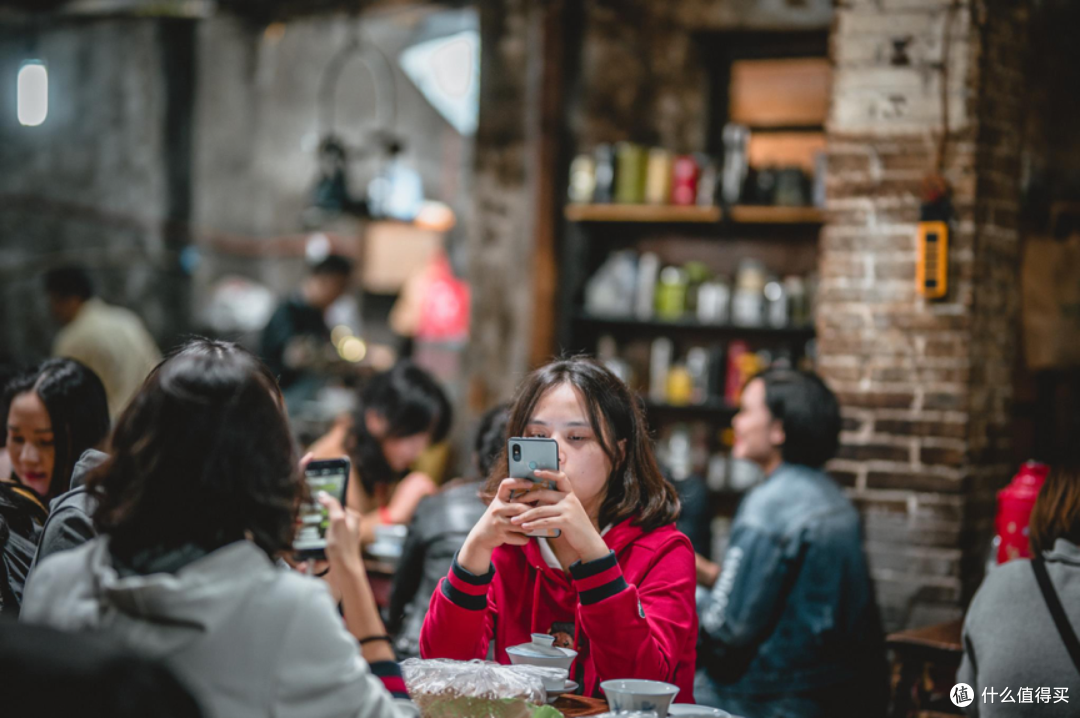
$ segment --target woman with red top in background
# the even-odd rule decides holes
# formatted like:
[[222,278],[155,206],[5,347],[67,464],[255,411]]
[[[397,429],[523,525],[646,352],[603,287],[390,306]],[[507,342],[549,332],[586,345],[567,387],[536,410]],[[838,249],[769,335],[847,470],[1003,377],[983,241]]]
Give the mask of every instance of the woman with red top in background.
[[[655,460],[641,409],[629,389],[613,374],[592,360],[576,358],[554,362],[532,373],[519,390],[511,412],[507,436],[544,437],[558,441],[560,472],[535,472],[538,477],[555,482],[556,489],[530,492],[528,504],[510,500],[510,491],[530,488],[528,481],[507,478],[508,462],[505,449],[487,486],[491,503],[464,543],[450,571],[434,595],[421,633],[420,646],[424,658],[474,659],[487,657],[491,641],[496,661],[508,664],[507,647],[529,642],[531,632],[556,635],[556,644],[579,651],[569,677],[580,684],[585,695],[599,696],[601,681],[623,678],[652,679],[679,686],[678,702],[692,702],[697,633],[694,554],[689,540],[672,525],[680,509],[674,488],[663,477]],[[525,536],[543,529],[560,529],[561,535],[553,540]]]

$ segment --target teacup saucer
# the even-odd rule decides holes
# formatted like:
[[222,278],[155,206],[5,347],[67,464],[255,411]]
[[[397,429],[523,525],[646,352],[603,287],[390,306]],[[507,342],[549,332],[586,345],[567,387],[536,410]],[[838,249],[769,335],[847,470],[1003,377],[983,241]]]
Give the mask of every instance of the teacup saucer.
[[682,716],[689,718],[736,718],[728,713],[719,709],[704,706],[688,704],[674,704],[668,708],[668,714],[669,718],[676,718]]
[[578,689],[579,684],[568,679],[562,689],[558,690],[548,690],[546,691],[548,698],[548,703],[553,703],[558,697],[564,693],[572,692]]

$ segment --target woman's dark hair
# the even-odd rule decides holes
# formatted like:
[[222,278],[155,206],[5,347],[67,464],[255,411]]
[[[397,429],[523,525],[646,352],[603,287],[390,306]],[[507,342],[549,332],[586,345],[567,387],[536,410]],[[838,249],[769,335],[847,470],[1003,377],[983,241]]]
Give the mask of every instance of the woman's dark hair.
[[93,475],[90,484],[100,503],[93,517],[99,532],[111,535],[111,552],[128,561],[143,549],[171,550],[190,543],[208,551],[247,537],[272,557],[291,547],[296,512],[305,495],[294,444],[284,412],[280,391],[272,373],[253,355],[235,344],[197,338],[157,366],[119,419],[113,438],[113,456]]
[[1080,468],[1074,462],[1066,466],[1056,466],[1051,469],[1044,484],[1040,490],[1032,511],[1029,524],[1029,534],[1032,551],[1036,554],[1051,550],[1057,539],[1063,538],[1076,545],[1080,545]]
[[374,375],[361,390],[353,424],[353,441],[350,454],[366,494],[371,494],[377,484],[391,482],[400,478],[399,473],[393,471],[383,454],[379,440],[367,430],[366,413],[372,411],[383,418],[387,425],[387,438],[402,438],[430,432],[432,443],[442,442],[449,432],[452,416],[451,404],[437,381],[427,372],[408,361],[402,361],[387,371]]
[[332,255],[327,256],[311,268],[311,274],[316,276],[323,275],[335,275],[347,278],[351,276],[353,269],[353,262],[348,258],[341,255]]
[[781,450],[783,461],[818,468],[834,457],[838,448],[841,420],[839,404],[835,395],[819,376],[811,372],[780,368],[764,370],[749,381],[761,380],[765,387],[765,402],[773,418],[781,422],[786,438]]
[[63,298],[74,297],[84,300],[89,299],[94,296],[94,286],[88,272],[83,266],[71,265],[50,269],[44,276],[44,285],[46,292]]
[[[679,512],[679,502],[675,489],[663,476],[656,462],[644,415],[633,393],[618,377],[591,358],[574,357],[555,361],[532,372],[520,386],[512,406],[507,431],[507,436],[522,436],[540,399],[551,389],[564,384],[575,388],[583,398],[591,426],[612,467],[607,483],[606,494],[599,511],[600,526],[619,523],[633,516],[635,524],[648,531],[674,522]],[[499,484],[509,473],[505,444],[485,487],[489,495],[495,495]]]
[[46,502],[69,490],[73,467],[83,452],[101,445],[109,434],[110,422],[106,392],[100,378],[86,366],[72,359],[58,358],[47,360],[31,371],[18,376],[8,384],[4,396],[4,417],[8,416],[11,405],[16,396],[32,392],[38,396],[48,412],[54,436],[55,458],[48,496],[42,497]]
[[481,418],[478,424],[474,440],[474,455],[477,469],[481,478],[487,478],[491,472],[494,464],[504,449],[508,438],[507,429],[509,419],[510,405],[504,402],[488,410]]

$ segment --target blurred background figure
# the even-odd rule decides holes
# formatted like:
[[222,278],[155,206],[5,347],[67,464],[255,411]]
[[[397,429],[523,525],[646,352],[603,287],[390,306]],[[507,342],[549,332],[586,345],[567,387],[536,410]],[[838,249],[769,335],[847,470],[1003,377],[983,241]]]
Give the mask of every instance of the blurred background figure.
[[821,469],[838,447],[841,419],[837,398],[815,373],[771,368],[752,378],[742,393],[739,411],[733,420],[735,457],[756,462],[767,478],[744,499],[735,518],[728,548],[701,614],[703,672],[695,686],[697,701],[738,715],[762,718],[883,717],[887,696],[885,655],[875,596],[865,556],[859,515],[840,487]]
[[[968,715],[988,717],[1018,715],[1016,704],[982,701],[983,689],[1049,686],[1067,689],[1067,700],[1038,706],[1039,716],[1076,716],[1076,708],[1068,706],[1080,692],[1080,655],[1074,654],[1068,643],[1076,643],[1076,631],[1080,626],[1080,469],[1074,464],[1051,468],[1032,511],[1029,525],[1032,560],[1018,559],[1007,562],[989,572],[972,600],[963,627],[964,656],[956,679],[973,687],[976,700],[966,708]],[[1041,571],[1045,585],[1037,576]]]
[[140,318],[128,309],[109,305],[95,295],[93,284],[85,268],[78,266],[68,266],[51,270],[45,274],[44,282],[51,314],[62,327],[53,344],[53,356],[74,358],[86,365],[99,377],[105,388],[111,418],[115,419],[127,404],[149,373],[161,360],[161,353]]
[[316,459],[351,456],[352,470],[347,491],[347,506],[363,516],[361,535],[364,544],[374,543],[377,526],[409,524],[421,500],[437,491],[437,485],[429,473],[409,470],[429,447],[442,441],[448,434],[452,420],[451,406],[441,386],[429,373],[405,360],[387,371],[374,375],[360,391],[356,410],[352,416],[341,418],[327,434],[313,444],[309,449]]
[[71,359],[50,359],[35,369],[18,376],[8,384],[4,396],[6,444],[12,469],[9,476],[0,477],[0,579],[0,613],[18,614],[23,588],[52,500],[68,491],[74,465],[84,451],[100,446],[106,441],[110,425],[105,390],[97,376],[85,366]]
[[291,412],[295,412],[299,403],[314,398],[325,381],[320,369],[337,356],[325,316],[328,309],[349,290],[353,267],[352,261],[340,255],[329,255],[313,266],[301,287],[278,306],[262,333],[260,353],[263,359],[277,377]]
[[483,480],[487,479],[496,460],[506,445],[509,404],[500,404],[483,415],[477,428],[474,441],[472,476],[451,481],[444,485],[440,492],[423,500],[418,507],[410,525],[399,565],[395,574],[390,600],[388,630],[396,636],[395,646],[398,658],[419,657],[419,636],[430,600],[440,580],[449,570],[454,557],[470,531],[487,509],[479,494]]

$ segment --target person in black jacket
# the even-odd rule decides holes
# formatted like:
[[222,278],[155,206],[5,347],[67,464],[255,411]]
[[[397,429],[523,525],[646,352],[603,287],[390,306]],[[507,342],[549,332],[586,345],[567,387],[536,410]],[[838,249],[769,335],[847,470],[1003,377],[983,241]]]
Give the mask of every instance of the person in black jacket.
[[505,445],[509,406],[502,404],[491,409],[481,418],[474,440],[474,467],[477,472],[477,479],[460,479],[447,483],[439,493],[424,499],[419,505],[410,525],[400,564],[395,574],[390,600],[388,629],[395,637],[395,648],[399,658],[419,657],[419,636],[432,594],[449,569],[455,555],[470,531],[487,509],[479,497],[480,481],[485,478]]
[[12,468],[10,476],[0,476],[0,592],[0,612],[18,615],[24,586],[48,512],[48,502],[67,491],[76,461],[85,450],[103,444],[108,434],[110,425],[105,389],[95,373],[80,363],[70,359],[49,359],[32,371],[18,376],[6,386],[2,413],[5,418],[6,445]]
[[277,378],[292,411],[296,403],[313,397],[323,381],[315,368],[321,361],[320,354],[331,345],[331,329],[326,325],[325,312],[348,290],[353,269],[352,261],[340,255],[330,255],[311,268],[311,272],[299,290],[285,299],[276,309],[262,333],[260,343],[260,356]]

